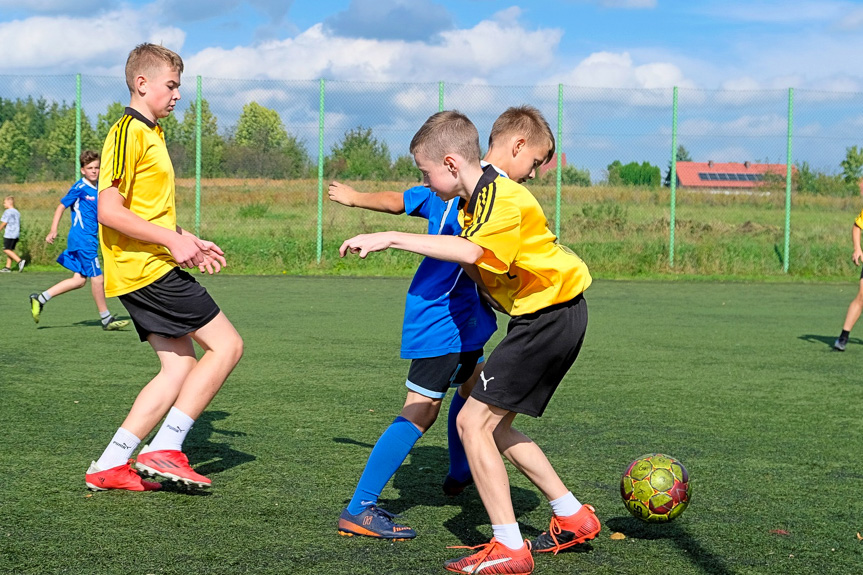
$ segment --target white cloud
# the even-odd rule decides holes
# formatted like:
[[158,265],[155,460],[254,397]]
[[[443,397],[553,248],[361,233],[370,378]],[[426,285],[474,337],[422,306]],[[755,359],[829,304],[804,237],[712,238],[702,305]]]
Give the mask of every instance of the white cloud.
[[531,78],[536,70],[550,65],[563,31],[556,29],[526,30],[519,21],[520,9],[512,8],[499,13],[469,29],[444,31],[436,44],[395,40],[379,40],[340,37],[329,34],[323,24],[316,24],[294,38],[264,43],[258,46],[242,46],[231,49],[208,48],[188,58],[188,68],[198,74],[214,77],[238,78],[309,79],[323,77],[332,79],[371,82],[403,81],[426,82],[444,79],[450,82],[473,83],[482,78],[494,77],[511,81],[515,78]]
[[107,70],[122,71],[128,52],[138,43],[146,41],[162,44],[177,51],[181,50],[186,34],[178,28],[150,23],[136,12],[129,10],[120,10],[98,16],[78,17],[59,16],[55,17],[38,16],[20,20],[0,23],[0,72],[7,73],[36,69],[43,73],[72,73],[83,72],[94,73],[94,69],[102,73]]
[[684,77],[683,73],[676,65],[666,62],[653,62],[640,65],[636,65],[629,53],[596,52],[580,62],[570,71],[551,78],[549,82],[581,87],[660,89],[676,87],[694,87],[693,83]]
[[849,30],[851,31],[859,29],[863,26],[863,8],[855,8],[839,16],[836,22],[836,27],[841,30]]

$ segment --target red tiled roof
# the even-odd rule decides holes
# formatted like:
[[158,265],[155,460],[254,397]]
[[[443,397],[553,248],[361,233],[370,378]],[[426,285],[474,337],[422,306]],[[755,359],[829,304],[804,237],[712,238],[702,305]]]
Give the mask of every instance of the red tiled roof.
[[[548,162],[544,164],[539,167],[537,177],[541,177],[547,172],[551,170],[555,170],[557,167],[557,153],[555,153]],[[561,167],[565,167],[567,165],[565,153],[561,153]]]
[[[676,170],[678,185],[682,187],[725,188],[751,188],[763,185],[764,181],[740,180],[702,180],[699,174],[761,174],[772,173],[784,179],[786,175],[786,164],[778,164],[739,163],[697,162],[688,162],[678,161]],[[796,166],[792,166],[792,171],[796,173]]]

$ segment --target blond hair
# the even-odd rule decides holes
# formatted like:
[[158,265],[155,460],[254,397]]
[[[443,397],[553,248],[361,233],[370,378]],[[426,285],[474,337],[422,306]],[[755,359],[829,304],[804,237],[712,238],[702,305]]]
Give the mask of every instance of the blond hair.
[[516,107],[511,107],[504,111],[494,122],[489,138],[489,149],[493,148],[495,141],[501,142],[507,138],[516,136],[523,138],[528,146],[538,146],[547,145],[549,149],[546,162],[550,160],[555,150],[555,139],[547,121],[539,110],[532,106],[524,105]]
[[131,94],[135,91],[134,83],[137,76],[148,76],[157,72],[160,67],[167,66],[173,71],[183,72],[184,65],[180,56],[168,48],[150,43],[142,43],[135,47],[129,54],[125,68],[126,84]]
[[14,197],[12,196],[6,196],[4,199],[4,201],[8,201],[14,205]]
[[416,133],[410,142],[410,153],[414,155],[420,152],[434,162],[441,160],[448,154],[455,153],[460,155],[468,162],[479,162],[480,156],[479,136],[476,127],[465,115],[455,110],[439,112],[429,117],[423,125]]

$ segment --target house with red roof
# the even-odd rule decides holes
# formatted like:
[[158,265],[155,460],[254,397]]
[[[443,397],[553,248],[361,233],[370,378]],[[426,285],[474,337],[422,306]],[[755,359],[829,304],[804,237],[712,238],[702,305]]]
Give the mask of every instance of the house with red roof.
[[[770,174],[783,181],[786,177],[786,164],[765,164],[745,162],[741,163],[697,162],[678,161],[676,170],[678,187],[698,189],[749,189],[756,188],[764,184],[766,176]],[[792,166],[792,172],[796,173],[796,166]]]

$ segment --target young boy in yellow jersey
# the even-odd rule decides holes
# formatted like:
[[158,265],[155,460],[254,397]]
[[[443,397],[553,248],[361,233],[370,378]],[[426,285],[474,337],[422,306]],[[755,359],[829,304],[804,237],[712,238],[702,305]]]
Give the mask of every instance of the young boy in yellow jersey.
[[[133,406],[100,458],[92,463],[84,478],[87,486],[94,490],[117,489],[140,491],[159,489],[160,483],[144,481],[131,466],[133,451],[164,417],[164,422],[148,445],[140,451],[135,465],[139,471],[197,487],[211,486],[210,479],[193,471],[181,447],[189,430],[223,384],[243,354],[243,340],[207,292],[190,274],[180,268],[198,268],[211,274],[219,272],[226,262],[222,250],[214,243],[200,239],[176,225],[174,172],[158,120],[168,116],[180,98],[179,89],[183,63],[177,54],[161,46],[147,43],[135,47],[128,56],[125,71],[131,98],[122,118],[110,129],[102,153],[102,168],[99,180],[98,214],[101,249],[103,253],[106,297],[118,297],[130,315],[141,340],[150,343],[161,363],[161,370],[139,393]],[[194,341],[205,351],[199,362],[195,354]]]
[[[583,342],[588,313],[582,293],[592,282],[586,266],[574,253],[557,243],[535,198],[523,186],[498,174],[492,166],[481,167],[477,131],[469,119],[455,111],[434,114],[414,136],[410,149],[427,185],[442,199],[460,198],[463,229],[460,236],[433,236],[396,232],[365,234],[346,240],[340,248],[340,256],[350,252],[365,258],[370,252],[392,248],[401,249],[438,259],[460,263],[498,307],[512,316],[504,339],[490,355],[478,381],[458,417],[458,427],[478,491],[491,520],[494,538],[475,553],[446,563],[444,568],[456,572],[531,574],[534,565],[531,551],[558,551],[595,537],[601,527],[592,507],[580,504],[559,478],[539,446],[511,426],[518,412],[539,417],[562,379],[575,360]],[[523,541],[514,513],[507,474],[499,453],[509,459],[549,499],[553,514],[550,527],[532,542]],[[543,142],[526,141],[524,147],[541,158],[549,157],[555,144],[549,129]]]
[[[861,271],[858,293],[849,305],[841,333],[834,343],[834,349],[838,351],[845,351],[851,330],[854,326],[863,311],[863,271]],[[863,211],[860,212],[852,227],[852,246],[853,248],[852,259],[855,265],[860,265],[863,261],[863,250],[861,250],[861,228],[863,228]]]

